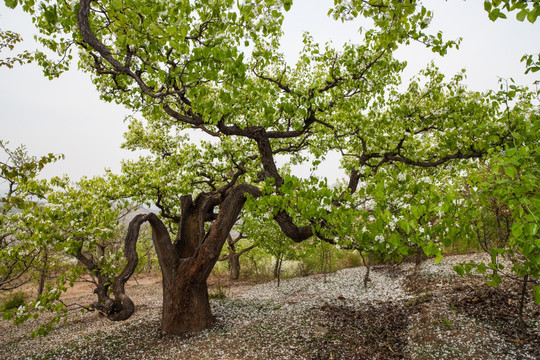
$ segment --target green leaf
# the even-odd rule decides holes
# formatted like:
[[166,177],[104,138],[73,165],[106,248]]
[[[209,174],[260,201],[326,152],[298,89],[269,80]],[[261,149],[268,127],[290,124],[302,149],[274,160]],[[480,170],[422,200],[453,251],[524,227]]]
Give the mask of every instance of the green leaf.
[[523,231],[523,225],[520,223],[514,223],[512,226],[511,231],[513,236],[517,238],[521,236]]
[[538,225],[533,223],[528,223],[526,224],[525,225],[525,234],[528,235],[532,236],[536,235],[538,229]]
[[402,230],[404,230],[408,236],[410,233],[411,227],[409,222],[402,220],[398,223]]
[[514,167],[510,166],[506,168],[505,167],[505,172],[510,178],[514,179],[517,173],[517,171]]
[[284,4],[284,7],[285,11],[289,11],[292,5],[293,1],[294,0],[285,0],[283,6]]
[[480,263],[477,268],[476,271],[476,272],[480,274],[484,274],[486,270],[486,267],[484,263]]
[[453,268],[455,272],[456,272],[461,276],[465,275],[464,274],[464,267],[461,265],[455,265]]
[[17,0],[4,0],[5,4],[8,8],[15,9],[18,3]]
[[537,18],[537,12],[535,11],[530,11],[527,16],[527,20],[531,23],[535,23],[535,22]]
[[501,284],[502,280],[500,275],[493,275],[491,278],[491,280],[487,281],[487,285],[489,286],[496,287]]
[[489,12],[489,16],[488,14],[490,20],[494,21],[498,19],[498,15],[499,11],[500,10],[496,9],[493,11]]
[[534,299],[536,304],[540,304],[540,285],[534,285],[533,288],[534,295]]
[[526,9],[524,9],[517,13],[516,18],[518,21],[523,22],[525,18],[526,18],[529,11]]

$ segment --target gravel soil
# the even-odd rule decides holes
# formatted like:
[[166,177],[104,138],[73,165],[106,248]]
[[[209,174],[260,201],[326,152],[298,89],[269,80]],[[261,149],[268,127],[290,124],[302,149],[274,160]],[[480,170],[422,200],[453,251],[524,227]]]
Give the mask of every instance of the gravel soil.
[[[518,318],[520,291],[519,283],[490,288],[479,277],[461,278],[453,272],[452,265],[478,259],[481,255],[473,254],[447,257],[437,265],[428,259],[417,268],[407,263],[396,266],[377,266],[371,269],[369,287],[363,288],[364,267],[345,269],[329,274],[282,280],[278,288],[275,282],[257,284],[245,281],[231,284],[218,281],[227,298],[211,302],[216,321],[214,327],[198,333],[175,336],[160,333],[161,287],[159,279],[146,278],[129,284],[127,291],[137,305],[136,313],[127,321],[114,323],[95,313],[72,312],[65,322],[58,324],[48,336],[30,339],[29,332],[45,320],[46,315],[18,326],[0,320],[0,359],[286,359],[540,359],[540,308],[532,302],[530,290],[523,317],[528,327],[521,332]],[[67,294],[66,302],[88,304],[94,300],[90,287]]]

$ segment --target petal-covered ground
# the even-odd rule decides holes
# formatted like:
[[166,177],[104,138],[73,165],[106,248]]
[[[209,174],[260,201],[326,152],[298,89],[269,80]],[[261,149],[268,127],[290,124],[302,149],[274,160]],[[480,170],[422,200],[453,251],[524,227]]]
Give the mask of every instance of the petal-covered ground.
[[[495,289],[485,286],[481,278],[461,278],[451,270],[454,264],[475,259],[481,255],[449,256],[436,266],[430,259],[415,270],[413,265],[377,266],[372,269],[368,288],[363,287],[364,267],[347,269],[328,274],[282,280],[279,288],[275,282],[233,285],[223,288],[227,298],[211,301],[216,320],[215,326],[199,333],[176,336],[162,334],[159,330],[161,310],[161,287],[158,278],[130,284],[127,291],[138,305],[135,315],[126,322],[113,323],[95,313],[71,314],[67,322],[59,325],[46,337],[31,339],[29,333],[43,318],[18,326],[4,321],[0,322],[0,359],[461,359],[540,359],[540,308],[530,300],[526,303],[525,319],[529,326],[525,333],[518,330],[519,284]],[[87,295],[72,297],[65,301],[83,303],[93,302],[89,288]]]

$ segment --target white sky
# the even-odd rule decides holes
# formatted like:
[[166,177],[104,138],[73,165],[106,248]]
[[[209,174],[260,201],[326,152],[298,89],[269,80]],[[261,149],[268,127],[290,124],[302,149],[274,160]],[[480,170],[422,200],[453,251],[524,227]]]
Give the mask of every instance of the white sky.
[[[122,119],[130,112],[119,105],[102,102],[91,84],[89,75],[73,70],[52,81],[47,80],[36,65],[30,64],[9,69],[0,67],[0,139],[9,141],[11,148],[24,143],[32,156],[50,153],[65,154],[65,159],[44,169],[43,175],[48,177],[67,173],[72,179],[101,174],[104,168],[119,171],[121,159],[137,156],[120,148],[123,131],[127,128]],[[498,89],[498,77],[513,78],[520,84],[532,86],[533,82],[540,79],[540,73],[524,76],[524,65],[519,61],[524,53],[538,53],[540,49],[540,20],[536,24],[522,23],[515,20],[515,14],[510,14],[509,19],[492,22],[488,19],[481,0],[430,0],[423,3],[435,13],[431,28],[433,32],[441,29],[446,39],[464,38],[459,51],[452,50],[443,59],[417,45],[399,51],[399,57],[407,60],[409,65],[403,78],[408,78],[432,60],[450,77],[463,68],[467,69],[468,79],[467,84],[474,90]],[[326,16],[331,0],[295,0],[291,11],[286,15],[284,49],[288,59],[293,59],[301,46],[302,33],[309,30],[319,42],[333,41],[336,45],[359,38],[354,23],[341,24],[333,21]],[[18,10],[7,9],[1,0],[0,5],[0,29],[19,32],[25,39],[23,47],[30,50],[36,47],[32,39],[35,31],[29,17]],[[338,174],[337,164],[328,163],[324,174]],[[329,183],[335,182],[335,175],[330,175]],[[10,56],[9,51],[3,51],[0,56]]]

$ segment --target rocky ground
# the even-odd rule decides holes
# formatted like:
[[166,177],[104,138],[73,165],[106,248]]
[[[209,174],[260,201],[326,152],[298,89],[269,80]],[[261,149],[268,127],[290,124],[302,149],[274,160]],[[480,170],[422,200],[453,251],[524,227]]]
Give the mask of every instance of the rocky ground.
[[[135,315],[126,322],[113,323],[94,313],[72,313],[66,322],[60,324],[46,337],[31,339],[28,333],[44,319],[33,320],[18,326],[1,320],[0,359],[319,359],[540,359],[540,308],[531,300],[526,303],[525,319],[529,327],[520,333],[517,315],[520,297],[518,284],[492,288],[487,287],[481,278],[461,278],[453,272],[452,265],[479,257],[475,254],[448,257],[435,266],[432,260],[425,261],[416,272],[412,263],[395,266],[378,266],[372,269],[368,287],[364,289],[362,279],[366,268],[346,269],[330,274],[282,280],[280,288],[273,282],[258,284],[245,281],[229,286],[220,282],[226,298],[212,300],[213,311],[217,319],[215,326],[203,332],[181,336],[164,335],[160,332],[161,290],[159,279],[146,278],[130,284],[127,291],[138,306]],[[90,288],[80,288],[68,295],[66,302],[86,304],[93,301]]]

